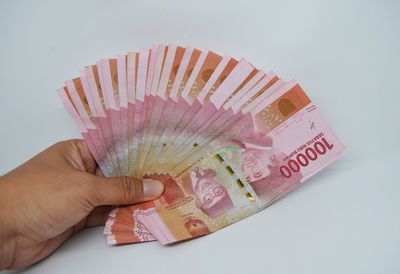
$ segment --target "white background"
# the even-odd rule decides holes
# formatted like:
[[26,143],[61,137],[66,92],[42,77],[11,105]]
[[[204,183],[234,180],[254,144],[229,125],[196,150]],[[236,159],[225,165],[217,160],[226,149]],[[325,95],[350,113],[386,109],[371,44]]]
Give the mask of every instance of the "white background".
[[111,247],[106,245],[101,228],[87,230],[75,236],[46,260],[28,269],[26,273],[290,273],[400,273],[400,197],[399,154],[400,128],[399,124],[400,4],[395,0],[367,1],[241,1],[172,1],[162,0],[118,1],[40,1],[0,0],[0,173],[3,174],[58,140],[79,137],[79,133],[54,91],[66,80],[74,77],[82,66],[93,63],[100,58],[148,47],[155,43],[173,43],[209,49],[245,58],[266,71],[272,69],[286,80],[297,79],[322,111],[347,148],[340,160],[264,211],[212,235],[170,247],[164,247],[156,243]]

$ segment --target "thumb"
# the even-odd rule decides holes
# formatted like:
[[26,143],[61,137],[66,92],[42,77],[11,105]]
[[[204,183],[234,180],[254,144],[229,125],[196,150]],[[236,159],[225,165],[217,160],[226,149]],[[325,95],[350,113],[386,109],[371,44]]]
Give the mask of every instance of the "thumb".
[[161,195],[164,189],[164,186],[162,182],[150,179],[141,179],[125,176],[109,178],[100,177],[96,177],[94,184],[94,190],[93,195],[95,206],[104,205],[109,205],[132,204],[152,200]]

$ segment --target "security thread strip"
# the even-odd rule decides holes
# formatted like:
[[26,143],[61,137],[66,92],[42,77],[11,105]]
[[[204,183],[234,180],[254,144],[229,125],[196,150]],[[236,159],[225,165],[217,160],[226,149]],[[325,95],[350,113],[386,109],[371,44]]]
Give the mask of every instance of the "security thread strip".
[[[223,158],[220,154],[217,154],[216,153],[215,158],[217,158],[219,162],[224,164],[226,170],[230,175],[236,179],[236,183],[239,187],[240,188],[244,188],[245,186],[241,179],[237,177],[234,171],[230,166],[226,164]],[[253,202],[256,200],[250,192],[247,192],[245,195],[247,199],[251,202]]]

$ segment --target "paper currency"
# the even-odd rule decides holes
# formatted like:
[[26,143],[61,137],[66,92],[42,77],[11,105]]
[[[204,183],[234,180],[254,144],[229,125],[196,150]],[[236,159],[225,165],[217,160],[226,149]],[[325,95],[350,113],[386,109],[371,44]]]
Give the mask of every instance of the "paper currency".
[[344,147],[318,110],[296,81],[285,82],[272,72],[266,73],[244,59],[237,59],[227,55],[220,55],[214,52],[169,44],[165,45],[155,45],[151,48],[119,55],[115,58],[102,59],[95,64],[82,69],[78,77],[68,81],[58,92],[65,107],[79,128],[91,152],[105,176],[133,176],[161,180],[165,186],[164,194],[154,201],[113,209],[104,228],[108,244],[123,244],[158,240],[162,244],[168,244],[206,235],[249,216],[268,206],[338,158]]

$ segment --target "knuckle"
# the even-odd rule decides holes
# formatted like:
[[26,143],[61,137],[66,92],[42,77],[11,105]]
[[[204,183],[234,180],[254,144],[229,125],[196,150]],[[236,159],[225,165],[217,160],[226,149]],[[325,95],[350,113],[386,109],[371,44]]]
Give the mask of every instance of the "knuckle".
[[120,179],[119,179],[122,189],[125,201],[128,201],[134,198],[136,198],[135,188],[133,187],[134,185],[128,177],[120,177]]
[[62,147],[71,145],[75,140],[78,140],[76,139],[71,139],[69,140],[65,140],[56,142],[54,145],[55,146],[57,146]]
[[77,149],[77,147],[82,146],[83,140],[77,139],[69,139],[71,140],[67,140],[56,142],[53,146],[62,150],[69,151],[67,152],[72,151]]
[[119,179],[118,179],[122,188],[123,196],[124,197],[123,199],[128,202],[133,201],[139,198],[140,196],[140,184],[133,178],[128,177],[124,176],[126,177],[119,177]]

